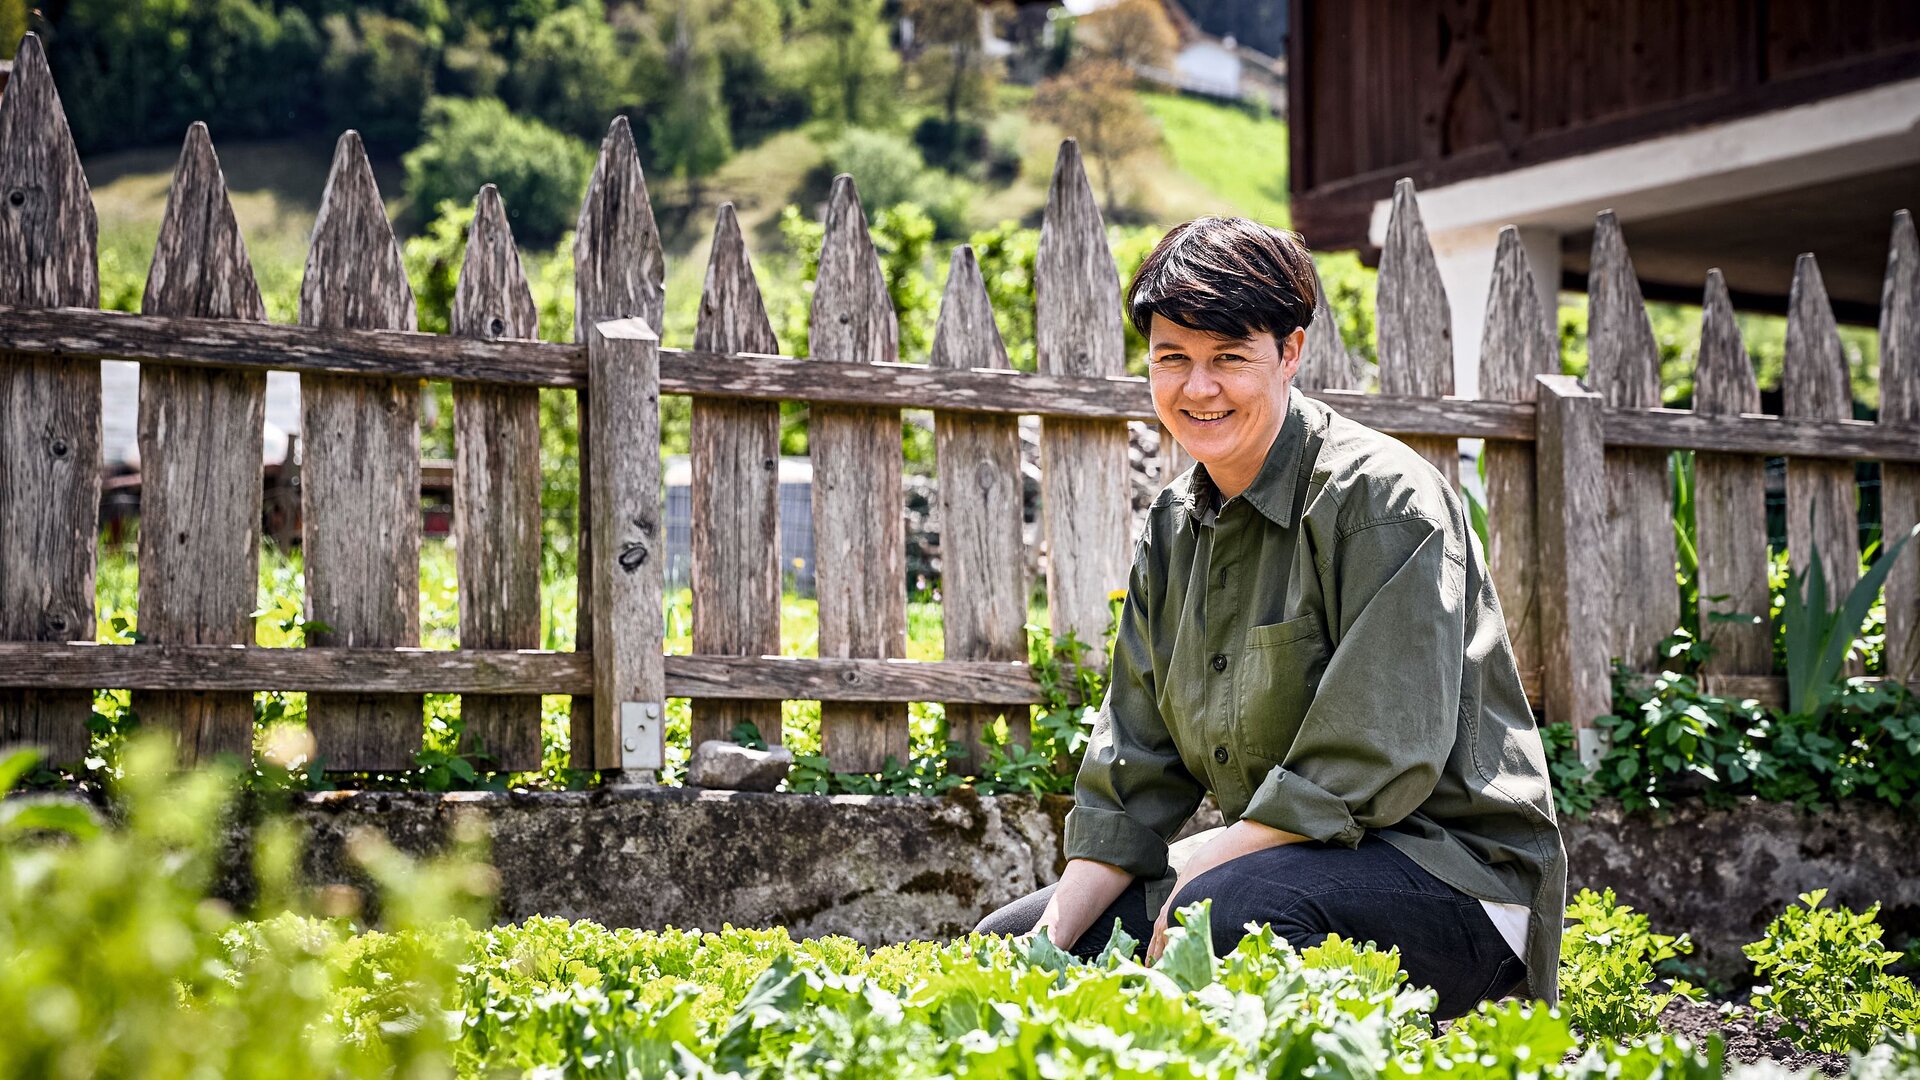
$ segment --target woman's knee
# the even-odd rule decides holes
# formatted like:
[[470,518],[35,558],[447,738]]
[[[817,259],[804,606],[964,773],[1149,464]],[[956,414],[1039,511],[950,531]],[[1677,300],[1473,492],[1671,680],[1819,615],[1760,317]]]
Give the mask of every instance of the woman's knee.
[[1016,900],[988,914],[975,927],[975,933],[1015,936],[1028,933],[1034,929],[1042,916],[1055,888],[1051,885]]

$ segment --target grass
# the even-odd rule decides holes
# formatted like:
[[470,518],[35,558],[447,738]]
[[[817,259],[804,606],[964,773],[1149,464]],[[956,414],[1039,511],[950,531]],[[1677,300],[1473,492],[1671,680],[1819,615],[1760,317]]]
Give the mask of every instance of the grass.
[[1139,96],[1150,114],[1160,123],[1173,176],[1199,189],[1199,196],[1174,185],[1167,197],[1183,207],[1175,216],[1185,218],[1200,213],[1226,213],[1243,215],[1276,227],[1290,227],[1288,130],[1285,121],[1184,96],[1144,92]]

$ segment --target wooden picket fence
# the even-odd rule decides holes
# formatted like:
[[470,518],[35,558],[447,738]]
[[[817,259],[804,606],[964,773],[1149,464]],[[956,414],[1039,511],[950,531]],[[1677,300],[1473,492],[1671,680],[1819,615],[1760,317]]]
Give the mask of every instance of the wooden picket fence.
[[[329,767],[355,771],[406,767],[421,739],[422,693],[459,693],[466,725],[506,769],[538,766],[540,694],[573,695],[573,764],[641,775],[663,763],[665,700],[690,697],[696,742],[750,719],[777,739],[782,699],[820,700],[824,749],[838,769],[869,772],[908,753],[907,702],[944,702],[952,736],[975,746],[992,716],[1042,699],[1026,660],[1018,415],[1040,415],[1051,629],[1097,642],[1129,565],[1127,423],[1155,418],[1146,381],[1125,376],[1118,277],[1075,144],[1063,144],[1050,188],[1036,270],[1038,373],[1011,372],[971,250],[955,249],[929,365],[897,364],[897,327],[852,179],[834,182],[811,315],[811,358],[781,357],[732,208],[720,210],[692,349],[659,346],[665,263],[635,145],[623,120],[604,139],[577,227],[575,343],[535,342],[536,314],[497,192],[481,190],[448,335],[420,335],[397,247],[357,134],[340,138],[311,243],[297,326],[268,324],[205,127],[188,131],[139,315],[98,311],[93,208],[43,54],[29,36],[0,107],[0,740],[37,743],[65,762],[83,754],[93,688],[130,688],[143,721],[177,728],[188,756],[249,751],[255,690],[308,691],[308,721]],[[1696,411],[1660,409],[1656,349],[1618,224],[1603,214],[1595,234],[1589,388],[1560,372],[1555,341],[1515,234],[1502,236],[1485,337],[1481,400],[1454,399],[1448,308],[1410,184],[1401,182],[1380,270],[1378,320],[1380,394],[1365,394],[1322,300],[1299,385],[1358,421],[1400,436],[1457,479],[1459,438],[1486,439],[1490,560],[1524,683],[1547,717],[1585,730],[1609,708],[1609,656],[1649,670],[1656,643],[1679,623],[1667,449],[1697,450],[1701,593],[1716,611],[1767,611],[1762,457],[1788,455],[1796,566],[1816,537],[1836,582],[1855,578],[1852,461],[1881,460],[1886,533],[1920,519],[1920,250],[1909,216],[1896,217],[1883,320],[1881,422],[1847,420],[1847,373],[1817,267],[1804,256],[1794,282],[1784,417],[1764,416],[1720,280],[1709,279]],[[322,624],[302,650],[253,647],[264,371],[301,373],[306,617]],[[100,451],[100,358],[142,363],[139,435],[145,482],[139,554],[139,645],[93,646]],[[539,651],[539,387],[578,393],[581,443],[578,651]],[[455,384],[459,649],[418,649],[418,385],[427,378]],[[934,407],[943,545],[944,661],[907,662],[900,409]],[[778,406],[810,401],[820,656],[779,658]],[[659,394],[693,395],[693,655],[663,656]],[[1711,622],[1719,689],[1777,697],[1765,625]],[[1888,656],[1908,680],[1920,669],[1920,559],[1910,559],[1889,587]]]

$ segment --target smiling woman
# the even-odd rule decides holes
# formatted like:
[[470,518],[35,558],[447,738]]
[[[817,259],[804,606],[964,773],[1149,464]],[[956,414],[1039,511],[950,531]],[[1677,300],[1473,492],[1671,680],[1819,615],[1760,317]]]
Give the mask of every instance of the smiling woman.
[[[1310,258],[1297,237],[1242,219],[1203,218],[1172,229],[1143,263],[1128,292],[1129,319],[1148,338],[1151,384],[1158,418],[1198,463],[1156,498],[1137,546],[1108,680],[1066,825],[1067,865],[1058,883],[987,916],[982,931],[1022,934],[1044,927],[1053,944],[1090,956],[1104,947],[1116,922],[1159,957],[1170,911],[1209,898],[1214,947],[1231,951],[1250,925],[1265,924],[1299,948],[1337,936],[1398,948],[1412,981],[1434,986],[1443,1018],[1521,989],[1553,1001],[1565,888],[1565,855],[1553,814],[1544,749],[1518,678],[1483,554],[1471,541],[1458,495],[1435,468],[1403,444],[1292,390],[1315,299]],[[1168,841],[1210,791],[1229,825],[1169,846]]]

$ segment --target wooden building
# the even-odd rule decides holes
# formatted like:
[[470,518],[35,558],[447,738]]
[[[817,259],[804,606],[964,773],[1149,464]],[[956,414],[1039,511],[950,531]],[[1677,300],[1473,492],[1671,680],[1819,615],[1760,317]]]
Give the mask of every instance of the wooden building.
[[1543,292],[1584,288],[1594,216],[1603,208],[1617,211],[1648,297],[1698,303],[1707,268],[1719,266],[1738,306],[1784,310],[1797,253],[1815,252],[1839,317],[1864,323],[1877,318],[1892,213],[1920,204],[1920,2],[1895,0],[1293,0],[1289,49],[1293,203],[1296,226],[1314,247],[1378,253],[1396,178],[1413,177],[1451,299],[1461,395],[1471,394],[1496,232],[1503,223],[1518,225]]

